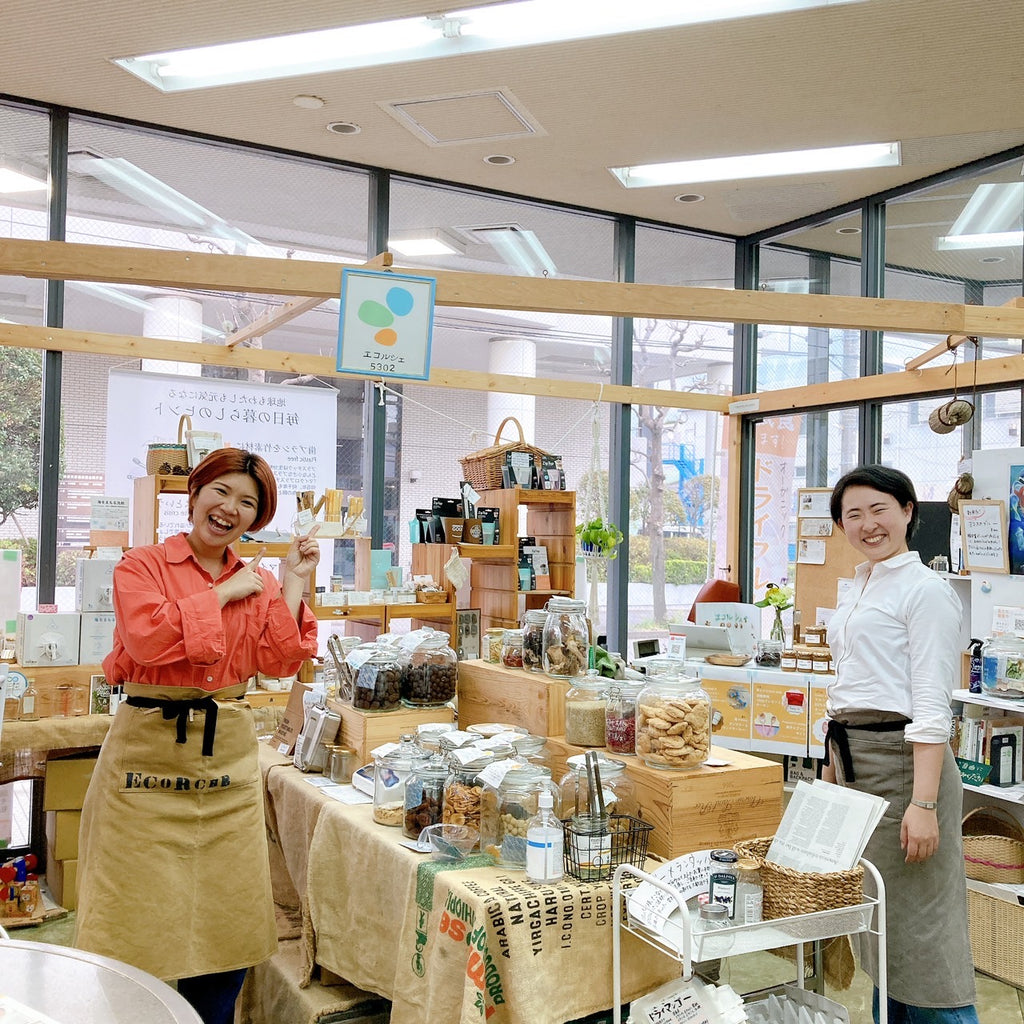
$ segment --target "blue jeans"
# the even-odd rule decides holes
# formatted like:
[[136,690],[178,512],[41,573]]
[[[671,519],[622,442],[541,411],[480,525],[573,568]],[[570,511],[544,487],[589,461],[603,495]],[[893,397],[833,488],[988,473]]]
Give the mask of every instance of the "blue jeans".
[[[908,1005],[889,997],[887,1000],[888,1024],[979,1024],[977,1014],[974,1006],[943,1008],[919,1007]],[[877,987],[873,991],[872,1013],[875,1024],[879,1022],[879,993]]]
[[178,979],[177,986],[179,994],[189,1002],[205,1024],[233,1024],[235,1003],[243,985],[247,968],[237,970]]

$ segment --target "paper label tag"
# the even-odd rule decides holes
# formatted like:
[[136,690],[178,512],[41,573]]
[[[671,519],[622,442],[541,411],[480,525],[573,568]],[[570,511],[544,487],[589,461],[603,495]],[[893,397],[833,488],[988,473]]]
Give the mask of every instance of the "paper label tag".
[[397,749],[398,749],[399,744],[395,743],[385,743],[371,750],[370,752],[373,757],[382,757]]
[[484,768],[478,775],[478,779],[495,789],[499,787],[505,776],[511,770],[522,767],[521,762],[510,759],[494,762]]

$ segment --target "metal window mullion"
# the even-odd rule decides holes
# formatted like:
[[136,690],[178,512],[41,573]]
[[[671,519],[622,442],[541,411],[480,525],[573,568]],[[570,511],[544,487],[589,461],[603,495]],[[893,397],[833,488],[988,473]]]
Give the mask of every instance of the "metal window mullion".
[[[755,443],[755,423],[745,416],[741,423],[738,509],[738,565],[734,567],[733,579],[739,583],[742,593],[751,594],[753,577],[753,485],[756,454]],[[733,395],[754,393],[757,389],[757,325],[734,323]],[[736,289],[754,290],[758,285],[760,249],[758,243],[748,240],[742,240],[737,243],[735,253],[734,278]],[[714,568],[709,566],[709,579]],[[719,552],[719,562],[724,553]]]
[[[862,229],[861,293],[863,297],[884,297],[885,265],[885,202],[880,199],[870,199],[863,204]],[[859,411],[858,456],[860,464],[876,464],[881,458],[881,403],[875,399],[861,404]],[[883,367],[883,335],[881,331],[861,331],[860,376],[881,374]]]

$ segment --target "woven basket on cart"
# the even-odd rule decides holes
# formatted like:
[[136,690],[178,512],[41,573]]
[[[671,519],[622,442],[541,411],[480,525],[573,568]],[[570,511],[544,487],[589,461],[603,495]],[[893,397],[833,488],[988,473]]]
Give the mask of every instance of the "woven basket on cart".
[[768,920],[863,904],[863,867],[859,865],[850,870],[824,873],[802,872],[775,864],[765,859],[773,837],[737,841],[733,849],[742,857],[752,858],[758,862],[763,890],[763,919]]
[[[518,420],[511,416],[505,418],[498,427],[493,445],[466,456],[460,459],[465,479],[469,481],[476,490],[500,489],[503,485],[502,480],[502,468],[505,463],[505,457],[508,452],[529,452],[535,467],[541,469],[541,456],[547,454],[544,450],[525,441],[522,427]],[[500,443],[502,431],[509,422],[515,424],[519,435],[519,441]]]
[[963,845],[966,876],[977,881],[1013,884],[1024,883],[1024,828],[1012,814],[997,806],[986,805],[969,811],[962,820]]
[[148,446],[146,462],[147,475],[187,475],[190,470],[187,445],[184,439],[186,430],[192,430],[191,416],[181,415],[178,425],[178,443],[155,443]]

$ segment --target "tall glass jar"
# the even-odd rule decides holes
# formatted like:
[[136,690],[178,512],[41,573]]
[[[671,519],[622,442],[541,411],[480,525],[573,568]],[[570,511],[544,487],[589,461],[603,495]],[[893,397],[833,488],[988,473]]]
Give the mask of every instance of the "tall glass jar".
[[544,670],[543,660],[544,642],[544,628],[548,613],[543,609],[529,609],[525,614],[523,628],[523,667],[531,671],[540,672]]
[[409,838],[418,840],[423,829],[427,826],[442,822],[444,788],[448,773],[447,763],[438,756],[412,764],[405,788],[403,834]]
[[349,705],[353,702],[355,682],[359,667],[376,651],[376,644],[372,642],[364,642],[354,637],[332,637],[329,643],[334,656],[341,659],[338,669],[338,698]]
[[426,756],[411,734],[401,735],[399,743],[389,751],[375,758],[373,814],[373,820],[379,824],[398,827],[402,826],[404,818],[406,785],[414,766],[421,764]]
[[560,679],[576,679],[584,676],[588,668],[590,637],[590,627],[584,602],[566,597],[553,597],[547,602],[546,615],[543,633],[543,670],[549,677]]
[[449,636],[440,630],[432,630],[409,655],[409,668],[403,678],[401,698],[403,703],[410,707],[439,707],[453,699],[457,693],[458,661],[455,651],[449,646]]
[[609,752],[630,755],[635,753],[636,717],[636,699],[644,683],[624,680],[614,680],[609,683],[605,708],[605,726],[606,746]]
[[511,744],[515,757],[519,760],[540,765],[544,767],[549,767],[547,763],[546,737],[534,734],[529,734],[512,739]]
[[[635,786],[632,781],[625,773],[625,763],[599,755],[597,764],[600,777],[600,787],[604,800],[606,813],[636,815],[638,811],[638,803]],[[589,814],[589,782],[585,762],[585,755],[577,755],[568,757],[568,771],[560,781],[562,817],[567,818],[574,814]]]
[[560,791],[552,781],[549,770],[538,765],[516,763],[514,767],[506,771],[496,787],[485,768],[485,783],[482,798],[481,825],[481,849],[495,856],[503,866],[525,869],[526,859],[526,832],[529,819],[538,812],[538,795],[543,789],[551,793],[556,813],[560,804]]
[[608,682],[595,671],[591,670],[582,678],[577,680],[565,695],[565,739],[567,743],[576,746],[604,747],[605,743],[605,719]]
[[649,680],[637,697],[636,738],[636,752],[648,766],[667,769],[687,769],[697,767],[707,759],[710,749],[711,700],[694,674],[659,677]]
[[470,747],[453,751],[448,758],[449,769],[444,788],[444,799],[442,819],[445,824],[466,825],[481,832],[481,810],[484,785],[479,773],[495,758],[492,752]]
[[[369,711],[392,711],[401,707],[401,691],[402,679],[409,665],[404,654],[396,648],[388,647],[378,644],[355,670],[352,707]],[[362,654],[362,647],[348,656],[347,663],[352,663],[358,654]]]
[[992,637],[985,640],[981,651],[982,667],[981,685],[983,693],[993,696],[1010,699],[1024,698],[1024,639],[1009,633],[998,633]]

